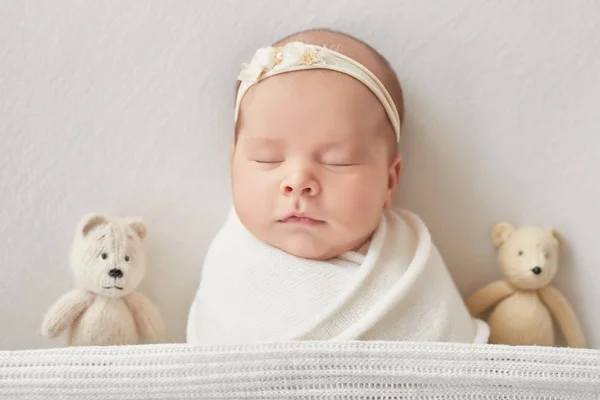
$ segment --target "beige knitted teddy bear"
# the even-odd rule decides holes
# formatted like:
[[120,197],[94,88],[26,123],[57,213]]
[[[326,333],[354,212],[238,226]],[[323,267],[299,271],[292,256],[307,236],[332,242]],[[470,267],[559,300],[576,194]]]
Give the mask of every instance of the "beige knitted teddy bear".
[[162,340],[164,335],[164,323],[158,310],[147,297],[136,290],[145,275],[146,265],[146,257],[144,243],[147,233],[147,227],[143,221],[131,218],[127,219],[113,218],[94,214],[84,218],[77,229],[71,253],[71,268],[74,274],[77,288],[66,293],[47,312],[42,325],[42,334],[47,337],[54,337],[69,328],[68,344],[74,346],[126,345],[137,344],[143,341],[154,342]]
[[505,279],[493,282],[476,291],[465,303],[474,317],[493,307],[489,320],[490,344],[555,346],[555,336],[553,324],[554,320],[563,333],[569,347],[586,347],[586,342],[580,324],[569,303],[558,290],[550,284],[557,272],[561,241],[559,233],[554,229],[544,229],[532,227],[524,227],[516,229],[508,223],[503,222],[496,225],[492,233],[492,239],[499,252],[498,259]]

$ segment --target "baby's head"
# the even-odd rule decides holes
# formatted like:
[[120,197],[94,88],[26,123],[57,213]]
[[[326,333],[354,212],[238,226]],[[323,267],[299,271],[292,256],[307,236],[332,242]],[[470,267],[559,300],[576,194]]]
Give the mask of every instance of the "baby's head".
[[[392,206],[401,169],[401,157],[398,151],[393,112],[398,126],[403,116],[402,92],[397,77],[383,57],[365,43],[344,34],[323,30],[313,30],[292,35],[276,43],[275,47],[298,41],[328,48],[351,58],[370,70],[385,87],[391,98],[387,111],[382,101],[361,81],[341,72],[324,69],[302,69],[269,76],[251,85],[240,99],[232,161],[233,202],[237,215],[248,230],[259,239],[298,257],[317,259],[328,259],[359,247],[368,240],[379,224],[384,209]],[[265,61],[271,61],[269,52]]]

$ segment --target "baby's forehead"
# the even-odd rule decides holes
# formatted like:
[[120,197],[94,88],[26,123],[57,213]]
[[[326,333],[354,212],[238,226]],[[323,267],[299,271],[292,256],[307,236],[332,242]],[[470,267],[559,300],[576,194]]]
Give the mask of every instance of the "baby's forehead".
[[388,118],[384,109],[375,95],[363,84],[350,76],[334,71],[316,69],[281,74],[266,79],[248,90],[242,101],[240,112],[241,126],[262,129],[283,129],[301,132],[306,129],[320,130],[324,133],[329,132],[355,130],[374,130],[389,125]]

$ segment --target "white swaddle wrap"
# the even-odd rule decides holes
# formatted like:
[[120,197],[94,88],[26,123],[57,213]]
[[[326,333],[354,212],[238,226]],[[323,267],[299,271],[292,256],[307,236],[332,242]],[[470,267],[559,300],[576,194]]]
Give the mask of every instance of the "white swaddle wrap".
[[489,332],[487,324],[471,317],[425,225],[416,215],[404,210],[386,211],[365,255],[352,251],[327,261],[308,260],[296,257],[260,241],[247,231],[232,209],[226,222],[212,242],[204,262],[199,288],[189,314],[187,333],[187,342],[195,345],[243,343],[297,340],[385,340],[487,343]]

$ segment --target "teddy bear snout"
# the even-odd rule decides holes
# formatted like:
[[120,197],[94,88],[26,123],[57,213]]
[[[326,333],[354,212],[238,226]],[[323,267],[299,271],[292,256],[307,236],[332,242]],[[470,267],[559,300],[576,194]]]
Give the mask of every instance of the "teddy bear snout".
[[540,275],[542,273],[542,269],[538,266],[535,267],[530,270],[536,275]]
[[122,270],[115,268],[112,269],[108,271],[108,273],[109,276],[116,279],[121,278],[123,277],[123,273]]

